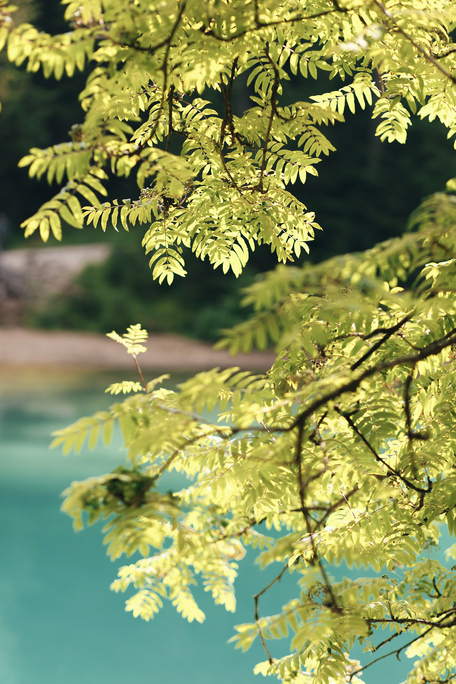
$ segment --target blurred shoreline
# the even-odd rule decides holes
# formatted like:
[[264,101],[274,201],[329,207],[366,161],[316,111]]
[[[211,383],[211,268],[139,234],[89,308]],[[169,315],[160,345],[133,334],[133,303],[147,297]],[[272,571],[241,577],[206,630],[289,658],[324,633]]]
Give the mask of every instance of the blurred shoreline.
[[[134,361],[122,346],[103,335],[91,333],[60,331],[46,331],[17,327],[0,328],[0,373],[5,373],[5,368],[32,367],[58,367],[82,369],[135,369]],[[226,350],[215,350],[210,344],[170,334],[150,335],[147,344],[147,351],[138,357],[141,368],[165,373],[189,371],[200,371],[215,367],[227,368],[237,366],[242,369],[254,371],[266,371],[275,360],[275,355],[272,351],[258,352],[230,356]]]
[[[21,326],[21,312],[25,306],[37,305],[56,292],[63,292],[69,288],[75,276],[88,264],[101,263],[108,257],[112,246],[105,244],[81,245],[9,250],[0,254],[0,381],[12,370],[21,368],[47,370],[54,376],[60,367],[67,372],[71,369],[79,370],[130,370],[137,373],[133,359],[122,346],[101,334],[75,331],[42,330]],[[271,352],[254,352],[231,357],[226,350],[215,350],[210,344],[174,334],[150,334],[146,352],[137,357],[142,369],[159,373],[196,372],[215,367],[227,368],[237,366],[244,370],[264,371],[271,366],[276,356]]]

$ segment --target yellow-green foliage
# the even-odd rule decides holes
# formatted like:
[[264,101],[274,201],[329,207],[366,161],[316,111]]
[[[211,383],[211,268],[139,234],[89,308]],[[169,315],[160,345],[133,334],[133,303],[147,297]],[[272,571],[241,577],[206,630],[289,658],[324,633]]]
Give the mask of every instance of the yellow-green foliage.
[[[23,224],[28,236],[38,229],[45,241],[51,233],[60,240],[62,220],[78,228],[87,222],[127,230],[138,223],[147,227],[143,245],[151,257],[154,277],[171,282],[176,275],[185,276],[185,248],[238,276],[257,244],[268,244],[282,263],[307,250],[317,227],[314,214],[290,194],[290,188],[298,179],[305,184],[307,174],[317,175],[317,164],[334,149],[324,130],[357,108],[373,107],[373,117],[381,118],[376,131],[382,140],[405,142],[411,113],[431,119],[438,118],[448,127],[450,137],[456,130],[451,71],[455,63],[450,34],[456,14],[453,3],[447,1],[382,3],[375,0],[334,3],[316,0],[307,8],[297,0],[280,3],[270,0],[240,2],[187,0],[127,5],[121,0],[65,2],[70,31],[57,37],[48,35],[27,24],[14,26],[14,8],[3,0],[0,4],[0,46],[5,42],[9,60],[32,71],[42,68],[46,76],[72,75],[90,60],[92,65],[81,98],[85,121],[71,130],[71,141],[43,150],[33,148],[20,164],[29,167],[30,175],[66,183],[59,193]],[[317,79],[320,70],[351,82],[339,89],[285,106],[281,102],[283,83],[293,77]],[[134,176],[142,192],[137,199],[103,201],[108,170],[120,176]],[[233,92],[245,75],[251,88],[250,105],[240,116],[233,112]],[[181,148],[179,155],[170,153],[177,143]],[[214,108],[214,93],[218,95],[219,106]],[[81,206],[80,197],[90,204]]]
[[[113,558],[139,551],[141,560],[120,569],[114,590],[136,589],[126,608],[148,621],[167,599],[189,620],[205,619],[191,592],[198,578],[219,605],[235,610],[234,581],[247,545],[257,549],[259,566],[277,565],[277,579],[290,572],[297,580],[296,596],[273,615],[262,615],[261,582],[252,607],[253,623],[237,626],[236,645],[245,650],[258,638],[268,658],[255,671],[291,683],[359,682],[369,664],[390,651],[413,658],[408,683],[454,681],[456,644],[455,571],[432,559],[428,551],[438,543],[443,528],[456,532],[456,371],[456,208],[454,178],[443,192],[426,199],[412,216],[408,233],[359,255],[349,255],[302,268],[281,266],[256,281],[244,294],[255,311],[250,320],[227,332],[220,344],[234,353],[274,344],[278,356],[270,371],[257,377],[236,368],[200,372],[173,392],[159,387],[162,380],[116,383],[108,391],[131,396],[57,433],[53,444],[67,451],[109,440],[117,422],[126,446],[127,464],[106,475],[70,486],[63,506],[78,526],[104,518],[108,549]],[[0,35],[12,62],[58,77],[91,64],[81,100],[85,121],[72,129],[72,141],[44,150],[33,149],[22,161],[32,175],[65,184],[60,193],[25,223],[26,234],[60,235],[61,223],[145,227],[144,245],[156,278],[169,281],[185,272],[185,247],[223,270],[239,274],[257,244],[267,243],[283,263],[308,250],[316,226],[315,215],[290,194],[293,183],[313,174],[333,148],[325,130],[359,107],[371,109],[381,141],[404,143],[414,115],[441,120],[451,138],[456,131],[456,47],[450,38],[456,24],[456,4],[449,0],[282,0],[147,0],[81,0],[65,2],[70,31],[51,37],[27,25],[15,26],[13,7],[0,0]],[[281,104],[282,83],[292,77],[317,79],[321,70],[347,84],[285,106]],[[108,173],[136,178],[140,197],[100,203]],[[111,334],[136,359],[148,335],[137,325],[122,336]],[[242,77],[251,85],[250,101],[243,112],[233,113],[233,93]],[[164,494],[159,479],[169,470],[185,475],[187,487]],[[356,571],[352,580],[334,581],[328,567],[343,562]],[[289,635],[290,653],[277,659],[272,640]],[[365,649],[360,663],[349,656],[356,643]],[[398,647],[395,638],[405,632],[409,639]]]

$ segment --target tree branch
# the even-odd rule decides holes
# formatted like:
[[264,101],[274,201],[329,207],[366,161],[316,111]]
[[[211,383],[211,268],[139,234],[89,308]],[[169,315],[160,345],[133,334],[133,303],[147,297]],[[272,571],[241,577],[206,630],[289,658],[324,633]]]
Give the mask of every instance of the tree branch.
[[393,15],[383,4],[380,0],[373,0],[374,3],[386,17],[390,20],[397,30],[407,41],[411,43],[416,50],[429,62],[435,66],[445,77],[452,81],[452,83],[456,84],[456,77],[452,74],[433,57],[431,53],[429,53],[423,48],[398,24]]
[[421,634],[411,640],[399,648],[381,656],[371,661],[363,667],[360,668],[350,673],[349,677],[349,681],[352,681],[353,677],[362,672],[369,667],[383,659],[395,654],[398,659],[401,652],[409,646],[425,636],[435,627],[431,626]]
[[372,336],[384,331],[383,337],[378,341],[359,359],[351,366],[351,370],[355,370],[365,361],[378,349],[396,332],[406,323],[412,318],[415,312],[413,311],[408,314],[392,327],[387,329],[381,328],[371,332],[370,334],[363,339],[368,339]]
[[432,482],[426,490],[418,486],[406,478],[398,471],[391,466],[383,459],[381,457],[372,446],[365,436],[359,429],[348,414],[342,413],[337,407],[336,410],[347,422],[351,428],[373,454],[376,460],[384,466],[388,471],[399,479],[409,488],[421,494],[428,494],[432,489]]
[[259,625],[259,615],[258,606],[259,598],[269,590],[275,583],[279,581],[285,573],[288,568],[287,562],[281,571],[265,588],[253,596],[254,601],[255,613],[255,621],[260,637],[262,645],[267,655],[270,664],[272,665],[274,661],[266,645],[262,631]]
[[340,8],[335,2],[333,8],[324,11],[309,15],[296,14],[292,17],[265,22],[263,22],[259,19],[257,2],[254,6],[254,25],[243,30],[231,36],[224,36],[215,34],[210,28],[206,29],[205,34],[221,42],[230,42],[238,39],[249,33],[285,24],[292,24],[296,22],[303,22],[307,20],[312,20],[327,16],[334,13],[346,13],[350,10],[344,8]]
[[449,346],[456,343],[456,328],[454,328],[442,338],[430,343],[415,353],[397,357],[398,358],[387,361],[383,361],[367,369],[355,378],[316,399],[309,404],[305,410],[300,413],[286,430],[291,431],[313,414],[317,410],[342,395],[347,393],[356,391],[362,382],[366,379],[382,371],[409,364],[414,364],[431,356],[436,355]]
[[327,592],[331,599],[331,608],[334,612],[341,613],[341,609],[338,605],[336,598],[321,559],[318,553],[315,542],[315,530],[312,530],[309,517],[308,510],[305,505],[305,484],[302,471],[302,456],[301,458],[303,435],[304,427],[304,423],[298,425],[298,430],[296,446],[295,461],[298,472],[298,477],[299,497],[301,505],[301,509],[304,519],[312,551],[312,561],[317,563]]

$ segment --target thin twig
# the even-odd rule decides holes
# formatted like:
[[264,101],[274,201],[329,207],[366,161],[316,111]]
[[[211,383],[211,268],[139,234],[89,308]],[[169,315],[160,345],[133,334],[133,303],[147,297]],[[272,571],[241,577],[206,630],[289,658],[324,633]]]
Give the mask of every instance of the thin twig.
[[148,390],[147,384],[142,373],[140,366],[138,362],[136,354],[132,354],[132,355],[142,383],[145,391],[150,397],[150,393]]
[[270,28],[284,24],[292,24],[296,22],[303,22],[324,17],[337,12],[346,13],[350,10],[343,8],[341,8],[336,5],[332,8],[324,11],[309,15],[297,14],[291,17],[265,22],[263,22],[255,17],[255,21],[253,25],[237,33],[230,36],[217,35],[210,29],[204,32],[205,34],[221,42],[230,42],[238,39],[249,33],[263,29]]
[[312,551],[312,560],[317,563],[327,592],[331,600],[331,610],[340,613],[341,611],[321,559],[318,553],[315,542],[315,530],[312,530],[309,517],[308,510],[305,505],[305,490],[306,484],[303,477],[302,468],[302,459],[301,455],[304,427],[304,423],[298,424],[298,431],[296,445],[295,461],[298,472],[298,479],[299,495],[301,506],[301,511],[303,515]]
[[[396,332],[407,322],[410,320],[415,312],[413,311],[409,313],[397,323],[390,328],[384,330],[384,334],[382,338],[378,341],[359,359],[355,363],[351,365],[351,370],[355,370],[365,361],[378,349]],[[364,338],[367,339],[374,334],[378,334],[381,329],[377,329]]]
[[180,453],[186,448],[197,442],[202,439],[212,436],[216,432],[215,431],[211,432],[207,432],[203,434],[197,435],[190,439],[178,447],[173,452],[160,467],[155,477],[157,478],[161,476],[165,470],[167,470],[171,464]]
[[386,639],[378,644],[374,647],[372,652],[375,652],[394,639],[404,634],[404,633],[405,632],[401,631],[400,632],[396,632]]
[[376,460],[384,466],[389,472],[400,480],[408,487],[421,494],[426,494],[430,492],[432,488],[432,484],[426,489],[421,488],[406,478],[398,471],[388,464],[376,451],[362,432],[356,425],[350,416],[341,412],[337,407],[336,410],[347,422],[351,428],[373,454]]
[[350,673],[349,678],[350,682],[353,678],[353,677],[359,674],[372,665],[389,656],[394,655],[398,658],[401,652],[413,643],[427,635],[435,626],[431,626],[420,635],[419,635],[399,648],[395,650],[381,656],[371,661],[363,667],[356,670]]
[[368,621],[371,624],[386,624],[390,623],[394,624],[421,625],[430,626],[431,628],[448,629],[454,627],[456,624],[456,616],[446,623],[442,621],[447,618],[448,614],[452,614],[448,611],[445,611],[441,618],[437,621],[421,618],[400,618],[393,615],[389,618],[369,618]]
[[279,574],[262,590],[253,596],[255,609],[255,621],[260,637],[262,645],[267,655],[270,664],[273,664],[273,659],[266,645],[262,631],[259,625],[259,615],[258,606],[259,598],[271,588],[275,583],[279,581],[285,573],[288,568],[288,564],[285,565]]

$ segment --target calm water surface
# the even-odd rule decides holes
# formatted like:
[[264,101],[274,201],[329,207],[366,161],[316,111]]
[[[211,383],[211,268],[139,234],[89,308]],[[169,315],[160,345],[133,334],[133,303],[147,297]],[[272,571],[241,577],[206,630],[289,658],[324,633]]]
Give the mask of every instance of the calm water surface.
[[[70,518],[60,512],[61,492],[72,481],[108,472],[124,461],[119,438],[111,446],[64,457],[59,450],[49,451],[50,432],[67,425],[82,415],[89,415],[113,401],[103,391],[112,382],[127,378],[124,372],[112,375],[87,373],[33,372],[28,370],[0,374],[0,540],[1,546],[0,579],[0,684],[13,684],[244,684],[261,683],[264,678],[252,674],[253,664],[266,658],[258,645],[243,655],[227,643],[235,624],[254,621],[252,595],[268,584],[275,572],[264,572],[260,578],[249,557],[243,562],[237,587],[238,609],[234,616],[213,604],[209,596],[200,590],[196,595],[208,619],[201,625],[184,621],[169,604],[153,621],[147,623],[123,611],[124,596],[110,591],[109,586],[120,566],[131,561],[119,558],[114,564],[106,558],[99,526],[74,534]],[[407,659],[403,656],[404,663],[385,661],[367,671],[365,681],[369,684],[383,684],[386,675],[392,684],[404,680],[407,670]],[[262,604],[265,611],[275,612],[293,596],[291,582],[275,586]]]

